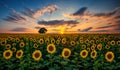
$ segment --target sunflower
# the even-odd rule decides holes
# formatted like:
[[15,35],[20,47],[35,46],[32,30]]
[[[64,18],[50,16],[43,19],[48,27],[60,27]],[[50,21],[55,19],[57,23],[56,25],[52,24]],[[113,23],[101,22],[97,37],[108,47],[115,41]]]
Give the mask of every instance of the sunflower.
[[96,47],[96,44],[92,44],[92,46]]
[[6,46],[6,49],[10,49],[11,47],[11,45],[9,44],[4,45]]
[[44,44],[44,40],[41,38],[39,41],[40,44]]
[[85,49],[86,47],[85,43],[83,46],[82,44],[82,49]]
[[16,45],[16,43],[13,43],[12,46],[15,47]]
[[56,40],[56,44],[60,44],[60,40],[58,40],[60,39]]
[[110,46],[108,45],[105,46],[106,49],[110,49]]
[[97,48],[98,50],[102,50],[102,44],[101,43],[97,45]]
[[9,36],[7,39],[7,41],[11,41],[11,37]]
[[21,42],[20,45],[21,49],[22,48],[25,46],[24,42]]
[[37,42],[36,39],[33,39],[33,42]]
[[99,41],[102,42],[103,42],[103,38],[100,38]]
[[115,41],[114,40],[109,43],[113,46],[115,45]]
[[117,45],[120,46],[120,41],[117,41]]
[[83,44],[85,42],[82,40],[80,40],[80,43]]
[[90,48],[85,49],[89,52],[90,52]]
[[94,50],[90,53],[90,57],[94,59],[97,55],[97,51],[95,50]]
[[36,61],[40,60],[42,56],[42,52],[39,50],[35,50],[32,54],[32,58]]
[[105,43],[108,39],[106,38],[104,38]]
[[36,43],[32,46],[35,48],[38,48],[38,45]]
[[93,44],[94,44],[94,40],[90,40],[90,43]]
[[53,44],[55,43],[55,39],[53,37],[51,40],[52,45]]
[[20,59],[23,55],[23,50],[18,50],[16,54],[16,58]]
[[91,46],[91,49],[92,51],[95,50],[95,46]]
[[85,39],[85,43],[88,44],[89,42],[88,38],[86,41]]
[[62,44],[65,44],[66,42],[66,38],[63,38],[62,40]]
[[17,38],[15,39],[17,43],[21,41],[19,40],[21,39]]
[[86,58],[88,55],[88,51],[87,50],[83,50],[80,52],[80,56],[83,58]]
[[83,40],[83,37],[80,37],[79,40]]
[[108,62],[112,62],[114,58],[114,53],[110,51],[105,54],[105,58]]
[[6,59],[10,59],[12,57],[13,53],[11,50],[5,50],[3,53],[4,58]]
[[1,43],[2,46],[6,45],[7,41],[6,40],[2,40]]
[[16,52],[16,48],[14,46],[12,49],[13,52]]
[[50,53],[53,54],[56,50],[56,48],[54,44],[50,44],[47,46],[47,50],[49,54]]
[[45,41],[48,45],[49,42],[49,38],[46,38]]
[[69,57],[71,54],[71,50],[67,48],[64,48],[62,52],[62,57],[65,58],[69,58]]
[[75,41],[71,41],[70,43],[72,47],[73,46],[76,44]]
[[99,40],[96,40],[96,43],[99,43]]
[[11,38],[13,39],[10,41],[15,42],[15,38]]

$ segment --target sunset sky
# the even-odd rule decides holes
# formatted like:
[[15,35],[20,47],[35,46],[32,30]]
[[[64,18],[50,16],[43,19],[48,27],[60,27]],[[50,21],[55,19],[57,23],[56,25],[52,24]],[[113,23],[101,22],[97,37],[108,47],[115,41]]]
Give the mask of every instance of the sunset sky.
[[44,27],[49,31],[46,33],[72,33],[91,32],[120,32],[120,0],[0,0],[0,33],[38,33],[38,30],[43,27]]

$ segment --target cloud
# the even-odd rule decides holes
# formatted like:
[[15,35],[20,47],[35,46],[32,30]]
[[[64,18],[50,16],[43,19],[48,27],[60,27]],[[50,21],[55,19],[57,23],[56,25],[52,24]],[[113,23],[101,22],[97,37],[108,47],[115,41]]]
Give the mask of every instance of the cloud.
[[50,25],[55,26],[67,24],[68,25],[72,25],[72,27],[76,26],[74,25],[80,23],[75,20],[71,20],[67,21],[63,20],[53,20],[51,21],[39,21],[38,24],[43,25],[47,25],[52,26]]
[[[89,32],[91,31],[92,33],[92,31],[97,32],[101,32],[99,31],[104,32],[109,32],[113,31],[114,32],[118,32],[119,31],[120,33],[120,21],[119,23],[120,19],[120,13],[119,15],[120,11],[120,7],[114,9],[108,12],[104,12],[96,13],[89,11],[87,7],[83,7],[79,9],[79,10],[72,14],[63,14],[63,16],[68,18],[76,20],[77,19],[80,23],[80,24],[79,24],[75,26],[79,26],[80,28],[76,31],[81,32],[81,31],[84,32],[90,31]],[[83,29],[82,26],[84,26],[84,28],[89,26],[89,28]],[[79,25],[81,24],[82,25],[81,26]]]
[[85,29],[80,32],[87,32],[92,29],[93,29],[93,27],[89,27]]
[[116,16],[113,18],[117,19],[120,19],[120,15]]
[[102,26],[95,29],[98,29],[109,28],[117,25],[105,25],[107,26]]
[[[120,9],[119,8],[114,10],[114,11],[108,12],[107,13],[97,13],[92,16],[97,16],[97,17],[109,17],[115,15],[119,11],[120,11]],[[119,10],[118,10],[119,9]]]
[[80,15],[80,16],[84,15],[87,11],[88,8],[87,7],[83,7],[81,8],[76,12],[72,14],[75,15]]
[[17,12],[14,10],[13,9],[9,16],[7,16],[4,20],[12,22],[15,22],[23,20],[26,21],[27,19],[22,15],[18,12]]
[[46,7],[45,7],[42,9],[38,9],[35,11],[34,12],[32,15],[34,18],[38,17],[44,14],[45,13],[50,13],[51,15],[52,12],[57,10],[59,8],[55,5],[51,5]]
[[55,5],[52,5],[45,7],[41,9],[37,9],[35,10],[25,7],[24,6],[24,11],[20,12],[15,11],[17,10],[12,9],[10,14],[8,14],[10,15],[3,19],[3,20],[11,22],[20,23],[20,21],[24,22],[28,22],[28,24],[30,20],[31,22],[31,19],[35,21],[37,19],[41,16],[45,14],[46,13],[50,13],[50,14],[58,9],[59,8]]
[[35,29],[39,29],[43,27],[36,26]]
[[88,31],[91,32],[109,32],[109,30],[96,30],[94,31]]
[[26,10],[21,12],[21,13],[26,16],[33,18],[32,14],[34,14],[34,13],[33,9],[27,8],[29,7],[24,7],[24,10]]
[[27,28],[15,28],[11,30],[8,31],[19,32],[24,32],[28,30]]

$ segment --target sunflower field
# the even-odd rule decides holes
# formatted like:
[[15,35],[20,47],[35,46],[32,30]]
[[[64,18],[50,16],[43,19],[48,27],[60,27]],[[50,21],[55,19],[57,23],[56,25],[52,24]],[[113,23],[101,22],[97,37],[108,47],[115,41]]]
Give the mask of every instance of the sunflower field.
[[78,69],[85,70],[116,70],[120,69],[120,34],[0,34],[0,70],[34,70],[32,69],[41,70],[80,70]]

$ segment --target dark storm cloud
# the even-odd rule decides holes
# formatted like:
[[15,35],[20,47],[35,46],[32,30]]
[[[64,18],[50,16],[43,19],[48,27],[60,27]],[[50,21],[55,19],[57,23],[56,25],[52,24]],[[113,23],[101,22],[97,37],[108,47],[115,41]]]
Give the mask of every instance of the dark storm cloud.
[[83,7],[81,8],[76,12],[72,14],[74,15],[85,15],[83,14],[87,11],[87,7]]
[[8,31],[19,32],[23,32],[29,30],[26,28],[15,28],[11,30]]
[[[58,25],[62,25],[66,24],[69,25],[73,24],[74,25],[80,23],[75,20],[71,20],[67,21],[63,20],[53,20],[51,21],[39,21],[38,24],[43,25],[50,25],[54,26]],[[73,25],[73,27],[74,27],[74,26]]]

